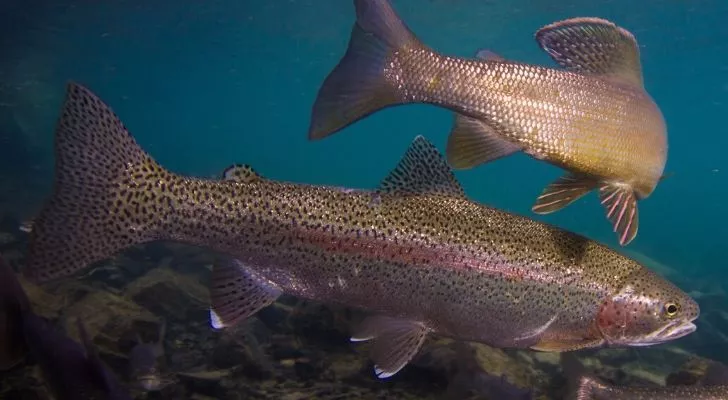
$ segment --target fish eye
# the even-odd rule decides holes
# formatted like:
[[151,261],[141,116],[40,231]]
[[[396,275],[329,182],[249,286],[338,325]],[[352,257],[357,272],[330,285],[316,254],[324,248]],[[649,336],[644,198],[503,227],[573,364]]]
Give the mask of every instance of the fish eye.
[[671,318],[678,314],[678,310],[679,312],[679,307],[677,304],[673,303],[667,303],[664,308],[666,315]]

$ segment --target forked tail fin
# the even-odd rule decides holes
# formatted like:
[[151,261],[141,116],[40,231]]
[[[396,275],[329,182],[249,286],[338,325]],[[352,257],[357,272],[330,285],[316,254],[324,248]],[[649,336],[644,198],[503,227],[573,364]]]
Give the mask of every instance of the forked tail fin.
[[377,111],[390,106],[401,104],[402,100],[395,86],[387,80],[387,65],[393,62],[392,58],[399,52],[413,46],[421,46],[420,42],[399,17],[388,0],[354,0],[357,19],[352,31],[347,51],[339,63],[329,74],[320,88],[312,110],[309,132],[309,139],[319,139],[334,134],[349,125]]
[[161,199],[166,183],[174,177],[161,167],[141,149],[112,110],[92,92],[76,83],[69,83],[55,133],[55,180],[52,194],[35,220],[30,236],[27,263],[24,273],[31,281],[44,282],[73,274],[93,263],[107,258],[123,248],[154,239],[157,226],[165,211],[171,211],[171,205]]

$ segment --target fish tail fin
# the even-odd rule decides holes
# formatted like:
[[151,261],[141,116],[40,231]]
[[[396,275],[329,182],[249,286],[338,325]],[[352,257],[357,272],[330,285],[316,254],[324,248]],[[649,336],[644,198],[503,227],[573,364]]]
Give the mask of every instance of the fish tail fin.
[[25,356],[27,349],[22,329],[22,317],[24,313],[32,312],[31,306],[27,296],[16,276],[15,272],[0,255],[0,319],[3,323],[0,326],[0,371],[4,371],[10,369],[19,363]]
[[353,123],[381,109],[402,103],[396,87],[388,81],[386,76],[387,64],[391,63],[401,50],[414,47],[421,46],[419,41],[399,17],[388,0],[354,0],[357,19],[352,31],[347,51],[336,67],[328,75],[320,88],[312,110],[309,139],[320,139],[333,134]]
[[123,248],[155,239],[156,227],[171,208],[171,202],[161,198],[166,187],[173,186],[175,177],[161,167],[141,149],[112,110],[98,97],[81,85],[72,82],[67,85],[66,95],[55,130],[55,172],[53,192],[34,222],[29,241],[27,264],[23,274],[34,282],[43,282],[71,275],[93,263],[107,258]]

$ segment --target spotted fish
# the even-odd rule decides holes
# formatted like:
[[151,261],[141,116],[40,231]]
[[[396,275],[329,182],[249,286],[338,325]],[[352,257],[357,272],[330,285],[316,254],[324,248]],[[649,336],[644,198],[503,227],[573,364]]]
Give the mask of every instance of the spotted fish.
[[631,387],[611,385],[604,382],[596,378],[588,376],[584,376],[580,380],[577,396],[577,400],[724,400],[728,399],[728,385],[704,386],[692,385],[688,386],[684,385],[675,385],[659,387],[645,387],[635,386]]
[[415,103],[433,104],[455,112],[454,124],[448,140],[447,158],[453,168],[470,168],[522,151],[535,158],[565,169],[567,173],[544,189],[532,209],[535,213],[544,214],[557,211],[596,189],[620,244],[625,246],[636,236],[639,223],[637,201],[649,196],[662,178],[667,156],[666,126],[661,111],[644,88],[638,44],[631,33],[607,20],[595,18],[576,18],[557,22],[542,28],[536,33],[537,43],[563,68],[555,69],[508,60],[488,50],[481,50],[471,59],[442,55],[424,45],[400,19],[388,0],[355,0],[356,20],[346,54],[323,82],[313,106],[309,134],[311,140],[326,137],[377,111],[390,106]]
[[705,382],[693,385],[647,386],[625,386],[609,384],[585,372],[583,366],[571,353],[562,357],[562,363],[564,370],[572,381],[572,397],[576,400],[724,400],[728,399],[728,382],[723,381],[718,384]]
[[429,332],[497,346],[559,351],[602,346],[644,346],[676,339],[694,331],[699,306],[681,290],[636,262],[586,238],[549,225],[472,202],[466,196],[440,152],[420,135],[414,140],[395,169],[382,181],[377,190],[346,191],[339,188],[275,181],[263,177],[245,165],[228,168],[221,179],[203,179],[181,176],[164,169],[140,148],[111,109],[85,87],[69,84],[55,135],[56,166],[54,192],[37,217],[29,237],[26,275],[39,282],[67,276],[134,244],[156,240],[173,240],[212,249],[230,257],[213,268],[211,282],[211,322],[216,329],[234,325],[287,293],[309,299],[364,309],[373,313],[354,330],[353,341],[374,339],[373,354],[378,377],[394,375],[415,355]]

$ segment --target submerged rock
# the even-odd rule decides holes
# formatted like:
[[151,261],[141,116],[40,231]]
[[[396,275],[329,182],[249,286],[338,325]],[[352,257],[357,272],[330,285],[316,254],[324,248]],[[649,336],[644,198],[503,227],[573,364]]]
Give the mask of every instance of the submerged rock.
[[207,322],[209,315],[209,290],[197,280],[185,275],[175,273],[172,269],[168,268],[154,268],[144,275],[127,286],[126,295],[131,299],[148,310],[171,321],[186,322],[186,321]]
[[[81,279],[70,279],[40,287],[21,280],[37,312],[57,323],[59,329],[68,328],[69,337],[77,338],[73,318],[82,318],[103,359],[119,377],[128,380],[128,356],[138,334],[146,341],[154,340],[161,319],[167,320],[164,361],[161,365],[175,382],[159,392],[135,392],[136,399],[438,399],[563,399],[566,380],[561,371],[558,354],[521,350],[499,349],[476,343],[464,343],[432,336],[412,362],[391,379],[380,380],[374,374],[368,351],[372,343],[350,343],[350,326],[365,314],[341,307],[330,307],[284,295],[278,301],[239,326],[217,332],[209,326],[208,296],[209,267],[217,255],[183,245],[158,243],[141,246],[105,262]],[[708,361],[693,355],[699,348],[717,358],[728,357],[728,339],[723,332],[728,323],[728,315],[723,311],[725,299],[717,289],[703,286],[710,294],[698,296],[701,303],[709,304],[698,323],[700,336],[692,335],[677,342],[643,349],[609,349],[581,351],[578,356],[595,374],[613,383],[646,385],[691,384],[702,379]],[[30,360],[1,376],[0,398],[47,398]],[[3,252],[17,268],[22,266],[21,240],[10,242]],[[663,274],[675,274],[664,266],[659,268]],[[716,344],[707,348],[705,338]]]

